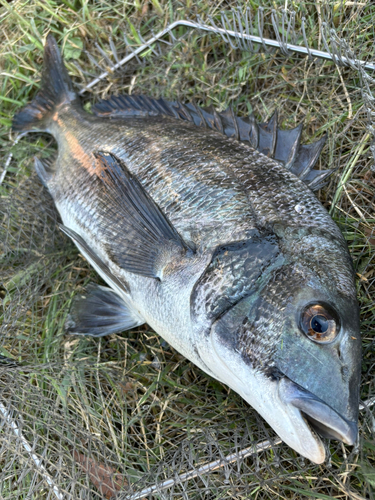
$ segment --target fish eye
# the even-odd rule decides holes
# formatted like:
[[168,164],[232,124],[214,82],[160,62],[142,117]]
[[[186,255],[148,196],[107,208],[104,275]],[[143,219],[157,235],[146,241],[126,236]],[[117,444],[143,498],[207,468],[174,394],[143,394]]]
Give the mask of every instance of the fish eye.
[[319,343],[327,343],[333,341],[339,333],[340,328],[338,314],[327,304],[309,304],[303,311],[301,316],[300,327],[303,333],[310,339]]

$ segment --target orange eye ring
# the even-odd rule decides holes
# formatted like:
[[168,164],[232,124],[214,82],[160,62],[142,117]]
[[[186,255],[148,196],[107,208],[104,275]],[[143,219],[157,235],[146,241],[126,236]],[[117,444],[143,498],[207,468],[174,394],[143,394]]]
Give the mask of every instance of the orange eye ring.
[[336,312],[331,307],[326,304],[309,304],[303,311],[301,316],[300,327],[303,333],[311,340],[318,343],[328,343],[333,341],[338,335],[340,328],[338,316]]

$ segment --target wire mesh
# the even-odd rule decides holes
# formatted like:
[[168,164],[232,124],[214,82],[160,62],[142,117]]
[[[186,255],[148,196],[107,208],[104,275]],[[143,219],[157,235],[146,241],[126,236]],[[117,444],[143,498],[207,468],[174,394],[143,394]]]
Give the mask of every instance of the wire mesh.
[[[70,67],[81,90],[97,79],[90,102],[113,92],[142,93],[207,104],[211,100],[219,110],[231,102],[241,116],[253,110],[259,119],[268,118],[276,107],[281,111],[284,126],[292,127],[305,116],[305,141],[328,129],[330,135],[320,163],[339,170],[319,196],[341,228],[347,240],[357,271],[364,351],[361,392],[360,441],[354,448],[327,441],[328,459],[324,465],[313,465],[282,443],[257,413],[227,388],[202,373],[145,326],[125,333],[100,339],[65,335],[64,324],[72,297],[90,281],[100,281],[75,248],[57,228],[58,217],[52,201],[33,171],[32,155],[53,155],[56,147],[48,136],[41,134],[26,137],[12,148],[13,157],[6,164],[2,175],[0,213],[2,323],[0,329],[0,499],[53,499],[146,498],[175,499],[374,498],[375,473],[374,464],[374,318],[374,159],[371,154],[374,127],[374,78],[359,60],[374,58],[374,45],[357,38],[359,30],[358,17],[368,16],[367,26],[373,25],[373,9],[367,10],[362,6],[342,7],[337,26],[337,8],[321,6],[320,28],[313,39],[303,18],[308,12],[273,11],[265,5],[265,11],[247,9],[207,14],[207,24],[225,31],[219,35],[179,26],[180,33],[164,33],[159,44],[150,44],[149,53],[135,51],[154,33],[141,31],[146,19],[140,19],[138,36],[133,32],[110,37],[107,44],[87,41],[87,50]],[[312,56],[320,43],[336,62],[346,59],[346,67],[320,62]],[[310,59],[292,52],[287,45],[296,42],[306,46]],[[262,44],[244,41],[242,34],[260,36]],[[195,61],[205,64],[204,77],[192,68]],[[279,42],[280,51],[267,47],[265,39]],[[321,94],[328,95],[333,105],[327,108]],[[98,78],[106,67],[111,69],[105,77]],[[238,33],[234,40],[227,34],[230,30]],[[118,63],[131,55],[126,66]],[[6,158],[11,147],[3,148]]]

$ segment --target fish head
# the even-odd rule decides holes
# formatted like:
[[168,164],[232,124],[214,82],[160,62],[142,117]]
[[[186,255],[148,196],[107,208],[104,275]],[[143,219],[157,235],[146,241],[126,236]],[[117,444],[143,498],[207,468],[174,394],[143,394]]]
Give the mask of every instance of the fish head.
[[359,386],[361,359],[361,344],[359,328],[359,310],[355,295],[353,274],[351,263],[344,263],[343,272],[336,270],[334,260],[330,266],[322,261],[318,265],[310,260],[301,258],[298,262],[286,262],[259,280],[250,294],[235,304],[213,322],[209,335],[212,355],[209,365],[219,379],[226,383],[258,411],[273,428],[283,441],[305,457],[316,463],[322,463],[325,459],[325,447],[319,436],[336,439],[351,445],[356,442],[359,399]]

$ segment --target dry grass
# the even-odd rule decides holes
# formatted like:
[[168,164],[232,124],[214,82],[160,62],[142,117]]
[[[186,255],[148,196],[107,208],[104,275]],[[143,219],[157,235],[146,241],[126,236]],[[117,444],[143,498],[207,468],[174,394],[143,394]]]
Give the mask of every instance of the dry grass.
[[[72,296],[89,282],[99,280],[71,244],[56,228],[56,214],[50,199],[33,172],[32,155],[48,156],[55,146],[47,135],[33,134],[11,149],[14,155],[1,188],[1,261],[0,296],[3,300],[0,353],[23,363],[22,368],[0,368],[1,402],[14,410],[13,418],[65,498],[108,498],[119,489],[122,478],[137,490],[264,439],[276,439],[274,432],[235,394],[194,367],[146,327],[101,339],[66,336],[63,326]],[[108,77],[83,98],[87,109],[100,98],[115,93],[141,93],[224,108],[230,103],[241,116],[253,110],[259,120],[265,120],[278,107],[284,127],[292,127],[305,118],[305,141],[313,140],[327,131],[330,135],[319,164],[338,169],[328,186],[318,195],[340,226],[348,242],[357,272],[364,349],[362,399],[374,397],[375,389],[372,373],[374,362],[374,257],[375,185],[369,124],[358,72],[294,55],[287,58],[277,52],[262,54],[230,49],[220,38],[179,27],[175,42],[167,36],[163,44]],[[138,32],[146,39],[175,19],[212,15],[218,23],[221,9],[228,10],[232,2],[179,2],[166,0],[93,2],[39,0],[1,3],[0,94],[0,145],[4,158],[10,150],[9,128],[13,114],[34,95],[39,86],[43,39],[50,30],[63,47],[74,82],[79,88],[100,72],[91,58],[107,69],[110,65],[99,48],[112,58],[110,40],[121,58],[128,44],[140,44]],[[374,498],[374,420],[370,409],[362,412],[359,450],[331,443],[331,462],[320,467],[306,463],[284,444],[171,489],[163,498],[215,499],[224,498],[289,499],[328,498],[353,499]],[[325,14],[360,57],[374,59],[374,9],[369,2],[347,2],[345,7],[333,1],[327,10],[320,2],[292,2],[298,29],[304,14],[309,44],[321,47],[318,12]],[[57,495],[18,440],[8,421],[0,427],[0,497],[6,499],[53,498]],[[285,3],[264,1],[265,14]],[[248,3],[255,12],[258,1]],[[268,25],[264,35],[272,33]]]

